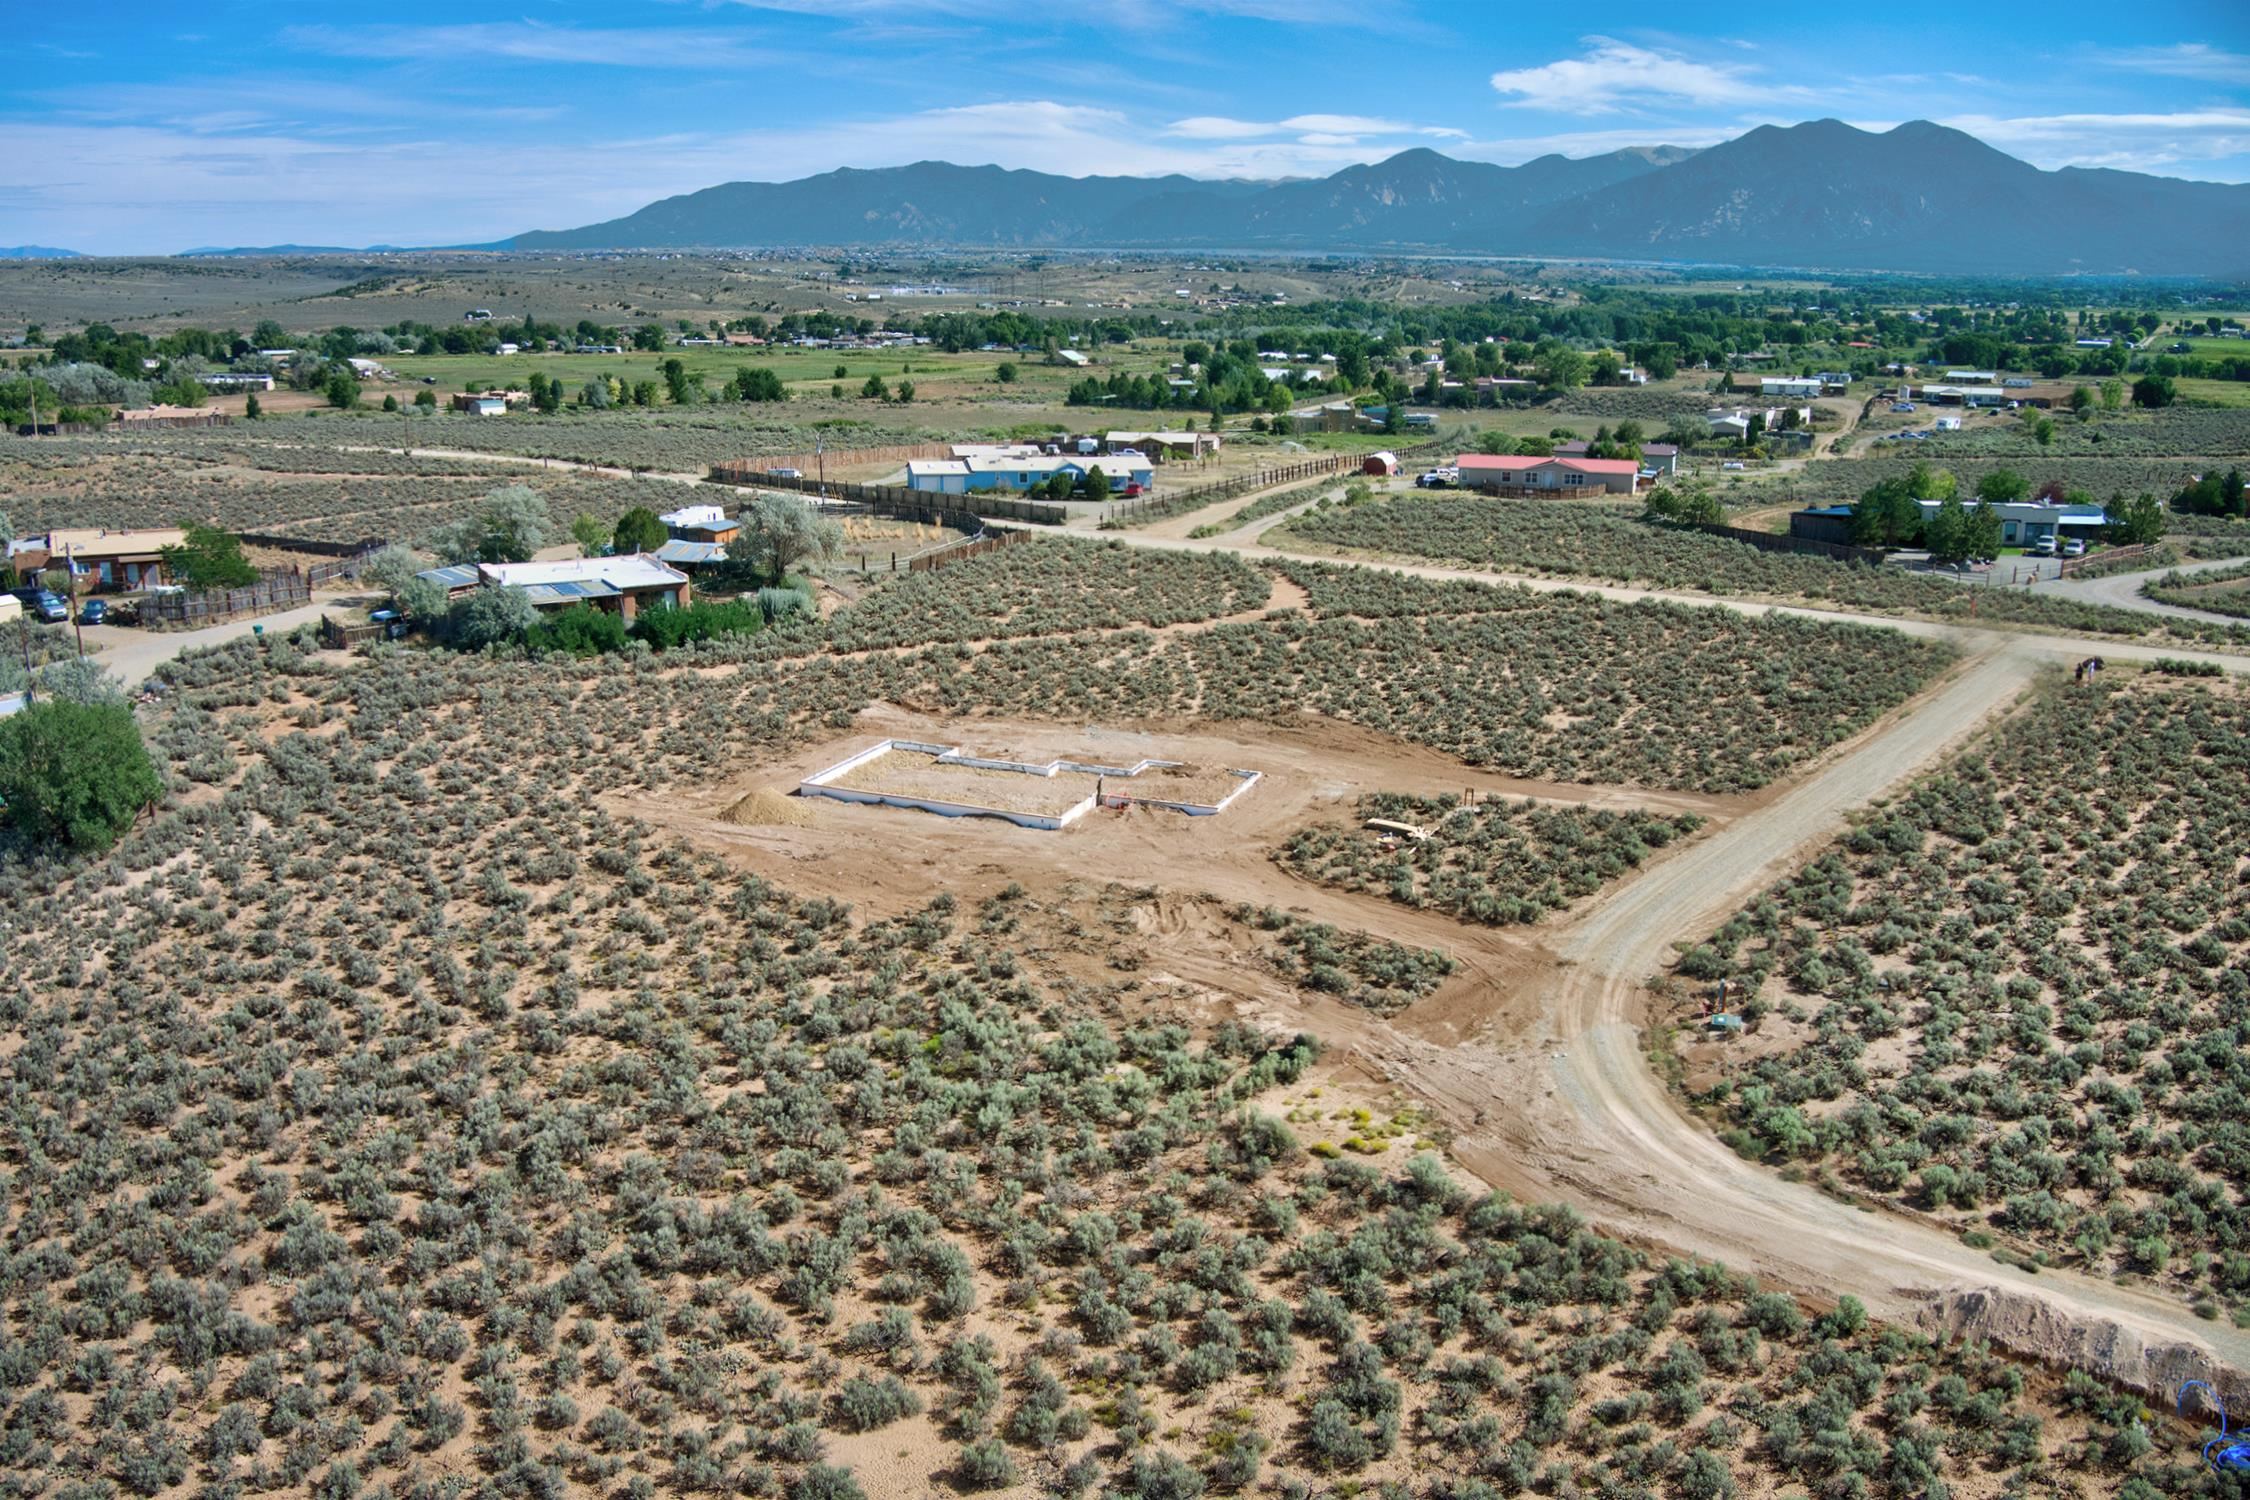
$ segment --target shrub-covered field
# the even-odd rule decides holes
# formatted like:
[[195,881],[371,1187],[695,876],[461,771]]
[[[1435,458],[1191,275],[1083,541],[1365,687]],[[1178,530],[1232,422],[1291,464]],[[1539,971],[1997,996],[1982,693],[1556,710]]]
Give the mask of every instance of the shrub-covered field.
[[1328,924],[1306,922],[1268,906],[1259,910],[1237,909],[1235,918],[1276,934],[1278,945],[1269,955],[1284,974],[1307,989],[1329,994],[1381,1016],[1392,1016],[1433,992],[1456,967],[1449,955],[1433,950],[1412,948],[1367,934],[1340,930]]
[[1465,921],[1489,925],[1532,923],[1581,899],[1643,862],[1651,853],[1701,827],[1702,818],[1494,801],[1467,807],[1450,794],[1434,798],[1384,792],[1359,799],[1358,817],[1406,823],[1426,831],[1427,839],[1392,838],[1387,849],[1382,834],[1358,824],[1320,826],[1296,832],[1275,856],[1284,867],[1305,878],[1349,890],[1378,893],[1409,907],[1434,907]]
[[[2004,468],[2023,474],[2036,489],[2054,479],[2105,502],[2146,492],[2168,497],[2208,465],[2191,458],[2083,456],[2043,460],[2026,455],[1965,452],[1958,455],[1942,440],[1908,444],[1884,443],[1843,458],[1822,458],[1764,483],[1730,486],[1722,493],[1730,505],[1751,501],[1813,505],[1853,502],[1882,479],[1906,477],[1917,462],[1936,464],[1956,474],[1962,495],[1973,494],[1977,481],[1990,471]],[[2250,424],[2250,414],[2236,418]]]
[[2250,1310],[2250,1032],[2250,799],[2250,705],[2238,685],[2200,686],[2146,675],[2120,684],[2058,689],[1956,765],[1872,814],[1827,854],[1733,919],[1680,964],[1697,981],[1732,976],[1748,988],[1750,1012],[1782,1035],[1706,1099],[1729,1121],[1739,1148],[1834,1174],[1858,1190],[1914,1206],[2053,1260],[2153,1279],[2188,1296]]
[[1121,542],[1091,542],[1040,536],[948,567],[900,576],[829,621],[827,637],[834,649],[843,651],[1148,625],[1158,627],[1241,613],[1263,607],[1272,592],[1268,576],[1229,554],[1205,555],[1130,548]]
[[499,465],[279,443],[218,445],[186,442],[189,437],[231,438],[228,431],[116,440],[54,439],[0,445],[0,476],[9,486],[3,509],[19,534],[65,525],[124,528],[174,525],[182,517],[211,522],[231,531],[269,532],[321,541],[354,542],[370,537],[413,541],[455,519],[500,484],[525,484],[546,495],[559,527],[581,512],[593,513],[607,526],[636,504],[665,510],[695,496],[668,482],[597,477],[520,465]]
[[2250,630],[2137,613],[2024,589],[1966,585],[1890,568],[1841,563],[1820,557],[1773,553],[1692,529],[1652,524],[1623,509],[1559,502],[1504,500],[1455,493],[1309,512],[1263,538],[1269,544],[1287,546],[1289,538],[1365,552],[1400,554],[1497,569],[1731,595],[1749,595],[1944,620],[2019,624],[2130,637],[2164,635],[2250,648]]
[[2250,564],[2189,575],[2169,573],[2143,584],[2141,592],[2154,601],[2242,617],[2250,617]]
[[739,754],[833,703],[818,673],[739,672],[778,694],[771,717],[680,718],[645,664],[562,665],[391,651],[345,670],[275,639],[188,662],[159,721],[174,776],[214,791],[141,827],[100,864],[13,867],[0,923],[10,1047],[0,1054],[6,1467],[24,1488],[71,1494],[735,1494],[830,1500],[929,1486],[1160,1498],[1312,1486],[1459,1499],[1484,1493],[1994,1495],[2065,1485],[2140,1499],[2195,1491],[2192,1445],[2154,1455],[2136,1403],[1866,1321],[1853,1301],[1818,1316],[1707,1264],[1660,1264],[1557,1211],[1463,1191],[1434,1157],[1312,1161],[1276,1114],[1308,1106],[1309,1043],[1224,1024],[1201,1034],[1140,986],[1094,987],[1036,956],[1086,927],[1066,905],[1008,892],[877,921],[784,890],[602,814],[590,796],[693,737]]
[[[1942,433],[1907,450],[1911,454],[1951,468],[1954,459],[1966,455],[1989,457],[2006,455],[2029,461],[2016,466],[2032,470],[2059,460],[2071,460],[2073,466],[2058,466],[2056,474],[2075,486],[2084,482],[2074,477],[2074,461],[2085,458],[2107,459],[2234,456],[2250,453],[2250,413],[2178,405],[2151,411],[2126,410],[2083,423],[2067,412],[2050,412],[2050,442],[2039,444],[2034,422],[2012,420],[1957,433]],[[1907,424],[1928,427],[1928,417],[1916,416]],[[1892,445],[1885,444],[1862,453],[1890,452]]]

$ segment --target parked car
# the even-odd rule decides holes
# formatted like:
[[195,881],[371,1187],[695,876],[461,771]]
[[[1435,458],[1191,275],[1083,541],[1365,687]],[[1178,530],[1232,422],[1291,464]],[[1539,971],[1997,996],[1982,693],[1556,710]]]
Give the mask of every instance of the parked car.
[[1741,461],[1724,461],[1721,466],[1723,471],[1742,471],[1746,469],[1746,464]]
[[1445,488],[1450,482],[1441,471],[1433,470],[1419,475],[1416,480],[1417,487],[1427,489]]
[[773,477],[789,479],[799,479],[803,477],[801,470],[793,467],[781,467],[770,471]]
[[97,598],[87,600],[82,608],[79,617],[81,624],[98,625],[105,623],[110,615],[107,601]]
[[2056,555],[2056,543],[2054,538],[2050,535],[2037,538],[2026,549],[2028,555],[2039,557],[2051,557]]
[[2063,544],[2063,555],[2067,557],[2079,557],[2085,555],[2087,548],[2086,540],[2079,538],[2069,538]]
[[1138,498],[1143,492],[1143,488],[1137,481],[1127,483],[1124,487],[1122,493],[1125,498]]
[[68,604],[53,592],[39,587],[25,587],[13,591],[28,613],[47,623],[67,623],[71,617]]

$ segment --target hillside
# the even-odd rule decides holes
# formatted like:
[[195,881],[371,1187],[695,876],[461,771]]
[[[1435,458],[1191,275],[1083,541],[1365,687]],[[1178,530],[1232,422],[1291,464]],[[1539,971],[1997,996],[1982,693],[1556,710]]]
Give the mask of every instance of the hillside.
[[1061,175],[926,161],[892,169],[844,169],[786,183],[734,182],[662,200],[620,219],[573,229],[526,233],[489,248],[543,250],[938,244],[980,247],[1380,249],[1942,273],[2241,275],[2250,267],[2250,186],[2202,183],[2102,169],[2040,170],[1959,131],[1917,120],[1878,134],[1824,119],[1790,127],[1763,126],[1710,149],[1634,148],[1576,160],[1551,154],[1511,168],[1416,149],[1315,180],[1273,182]]

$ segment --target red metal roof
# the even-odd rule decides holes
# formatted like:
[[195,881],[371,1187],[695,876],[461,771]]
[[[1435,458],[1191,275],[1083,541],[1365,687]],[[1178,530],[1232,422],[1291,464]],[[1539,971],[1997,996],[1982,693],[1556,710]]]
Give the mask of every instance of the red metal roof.
[[1555,464],[1576,472],[1600,474],[1637,474],[1640,466],[1631,460],[1541,457],[1524,455],[1501,455],[1461,454],[1454,459],[1454,468],[1533,468],[1548,464]]

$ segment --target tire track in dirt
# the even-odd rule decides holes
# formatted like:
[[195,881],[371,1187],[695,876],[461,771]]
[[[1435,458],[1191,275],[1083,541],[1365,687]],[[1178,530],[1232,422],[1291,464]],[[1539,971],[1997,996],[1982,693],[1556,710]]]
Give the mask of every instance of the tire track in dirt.
[[1813,1294],[1858,1294],[1877,1315],[1904,1322],[1981,1308],[1976,1330],[2041,1358],[2070,1360],[2152,1392],[2189,1378],[2217,1378],[2250,1395],[2250,1334],[2202,1322],[2172,1298],[2062,1270],[2027,1276],[1928,1224],[1847,1204],[1739,1157],[1682,1108],[1647,1065],[1636,1024],[1646,979],[1662,967],[1676,940],[1699,937],[1843,827],[1847,815],[1934,765],[2016,701],[2036,676],[2043,652],[2016,640],[1986,650],[1933,694],[1775,800],[1656,863],[1548,939],[1560,957],[1535,1004],[1508,1003],[1507,1011],[1540,1017],[1528,1031],[1486,1043],[1441,1048],[1412,1035],[1416,1012],[1401,1016],[1394,1040],[1362,1041],[1355,1050],[1386,1077],[1432,1099],[1467,1128],[1454,1142],[1455,1155],[1480,1175],[1528,1195],[1580,1204],[1608,1230],[1712,1258]]

